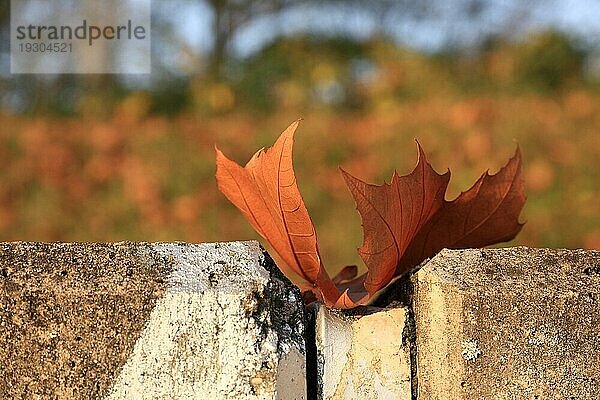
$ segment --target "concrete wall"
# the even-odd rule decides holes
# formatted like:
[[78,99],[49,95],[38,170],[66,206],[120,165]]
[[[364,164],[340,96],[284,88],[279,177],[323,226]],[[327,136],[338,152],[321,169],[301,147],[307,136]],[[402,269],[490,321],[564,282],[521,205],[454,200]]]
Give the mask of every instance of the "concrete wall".
[[378,299],[379,304],[345,313],[314,305],[305,312],[299,292],[278,270],[256,241],[197,245],[178,243],[106,243],[84,244],[0,243],[0,399],[194,399],[536,399],[559,398],[597,399],[600,391],[600,261],[599,251],[531,249],[444,250],[411,276],[399,281]]
[[304,312],[299,291],[282,275],[256,242],[194,245],[178,243],[166,244],[131,243],[87,244],[3,243],[0,249],[0,399],[215,399],[224,398],[247,399],[306,399],[304,324]]
[[416,324],[418,399],[483,399],[496,398],[519,399],[599,399],[600,392],[600,252],[518,248],[481,250],[443,251],[412,277],[414,284],[413,306]]

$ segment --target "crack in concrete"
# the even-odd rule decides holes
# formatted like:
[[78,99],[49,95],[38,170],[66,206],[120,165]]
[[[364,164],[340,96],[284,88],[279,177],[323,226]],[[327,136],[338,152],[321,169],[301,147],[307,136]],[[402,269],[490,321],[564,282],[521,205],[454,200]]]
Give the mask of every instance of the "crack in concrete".
[[405,329],[410,329],[410,335],[408,338],[409,351],[410,359],[410,368],[411,390],[411,400],[418,400],[418,387],[417,364],[417,354],[416,331],[416,323],[413,309],[412,302],[408,306],[407,318],[406,322]]
[[318,310],[318,303],[314,302],[306,307],[305,318],[306,323],[305,334],[306,358],[306,378],[307,400],[315,400],[322,399],[322,388],[319,382],[319,363],[316,344],[316,318]]

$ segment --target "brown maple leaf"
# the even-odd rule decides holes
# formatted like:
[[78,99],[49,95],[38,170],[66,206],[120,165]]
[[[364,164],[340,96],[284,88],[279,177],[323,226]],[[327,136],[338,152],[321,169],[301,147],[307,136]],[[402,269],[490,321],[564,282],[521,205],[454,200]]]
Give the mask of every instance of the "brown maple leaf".
[[514,155],[498,173],[491,175],[486,171],[475,183],[471,188],[461,194],[454,200],[449,202],[445,201],[441,209],[421,230],[407,250],[398,266],[397,274],[407,271],[420,263],[425,259],[431,257],[444,248],[458,249],[463,248],[477,248],[512,240],[522,229],[523,223],[519,223],[519,216],[526,200],[522,173],[520,152],[518,148]]
[[443,175],[437,174],[427,162],[419,145],[419,159],[417,165],[410,175],[400,176],[394,171],[390,184],[376,185],[368,184],[342,170],[344,179],[357,204],[357,207],[362,219],[364,236],[363,244],[359,250],[359,254],[369,269],[364,285],[371,296],[394,277],[399,260],[421,228],[440,208],[444,201],[444,195],[450,176],[449,172]]
[[[521,173],[521,157],[518,149],[507,165],[494,175],[484,173],[471,188],[452,201],[446,201],[444,197],[450,177],[449,171],[442,175],[435,172],[427,161],[418,142],[419,160],[414,170],[406,176],[399,176],[395,171],[389,184],[377,185],[368,184],[342,170],[343,177],[356,202],[363,224],[364,238],[359,253],[368,268],[364,283],[368,298],[390,282],[392,278],[419,265],[425,259],[431,257],[443,248],[457,248],[480,247],[510,240],[519,232],[522,226],[517,219],[525,202],[523,179]],[[345,298],[342,303],[349,304],[351,298]],[[359,302],[365,302],[364,296]]]
[[220,150],[216,147],[216,162],[217,166],[216,177],[219,189],[245,216],[258,233],[267,240],[288,266],[297,274],[309,283],[308,289],[314,290],[328,305],[333,305],[339,298],[338,290],[324,269],[319,252],[315,230],[297,185],[292,163],[292,150],[295,132],[300,120],[296,120],[284,131],[272,147],[259,150],[243,168],[226,157]]

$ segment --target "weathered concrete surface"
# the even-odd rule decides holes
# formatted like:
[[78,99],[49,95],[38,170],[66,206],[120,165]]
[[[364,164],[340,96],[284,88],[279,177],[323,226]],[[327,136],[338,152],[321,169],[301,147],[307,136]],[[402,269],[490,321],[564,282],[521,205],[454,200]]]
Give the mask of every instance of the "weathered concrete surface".
[[319,394],[321,398],[331,400],[343,399],[347,400],[354,399],[374,400],[381,399],[411,399],[411,377],[409,336],[413,334],[407,323],[408,313],[405,307],[385,309],[359,317],[346,316],[339,312],[332,311],[321,305],[318,309],[316,320],[316,339]]
[[145,324],[157,298],[163,295],[165,284],[170,268],[164,261],[147,256],[150,251],[149,245],[137,244],[55,244],[33,243],[1,243],[0,248],[0,389],[0,399],[51,399],[98,398],[109,386],[119,367],[124,364]]
[[301,399],[306,397],[304,370],[303,311],[299,293],[280,273],[255,241],[199,245],[131,243],[87,244],[1,243],[0,251],[0,399],[90,399],[94,398],[133,399],[233,398],[238,399]]
[[600,389],[600,251],[531,249],[517,248],[478,250],[443,250],[413,276],[418,370],[418,396],[419,400],[440,399],[598,399]]

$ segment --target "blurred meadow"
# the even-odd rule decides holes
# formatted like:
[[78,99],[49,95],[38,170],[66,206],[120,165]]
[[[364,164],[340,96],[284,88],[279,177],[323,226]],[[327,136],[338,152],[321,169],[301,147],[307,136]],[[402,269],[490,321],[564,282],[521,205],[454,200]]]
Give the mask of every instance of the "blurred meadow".
[[[261,147],[271,145],[281,131],[299,117],[304,118],[296,137],[294,162],[300,189],[315,224],[326,267],[332,272],[348,264],[362,265],[355,251],[362,239],[360,219],[337,166],[371,183],[383,183],[396,168],[401,175],[411,171],[417,160],[416,139],[420,142],[437,172],[451,168],[450,199],[470,187],[484,170],[498,171],[519,146],[523,157],[528,200],[521,217],[527,224],[511,245],[600,248],[600,51],[599,44],[600,26],[571,30],[516,8],[507,17],[489,12],[488,2],[451,1],[457,8],[478,3],[480,8],[465,16],[464,29],[433,22],[427,9],[407,13],[419,3],[377,1],[371,10],[359,2],[326,2],[328,7],[348,8],[359,17],[346,19],[347,29],[324,30],[308,24],[290,32],[283,29],[294,16],[293,7],[319,7],[314,2],[182,2],[198,12],[179,7],[170,11],[166,2],[156,2],[153,30],[153,73],[147,76],[89,75],[9,75],[4,68],[0,80],[0,241],[221,241],[259,238],[242,216],[218,191],[214,180],[214,144],[242,165]],[[183,33],[206,39],[181,40],[182,14],[207,16],[207,35],[191,28]],[[271,36],[254,32],[254,44],[244,24],[232,25],[240,16],[258,20]],[[390,7],[405,17],[399,30],[385,7]],[[383,18],[380,28],[361,29],[361,18],[368,22]],[[4,35],[8,25],[8,11],[0,12]],[[434,38],[446,32],[451,39],[435,42]],[[405,41],[415,31],[422,41]]]

